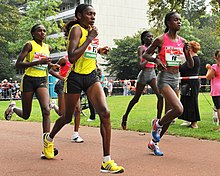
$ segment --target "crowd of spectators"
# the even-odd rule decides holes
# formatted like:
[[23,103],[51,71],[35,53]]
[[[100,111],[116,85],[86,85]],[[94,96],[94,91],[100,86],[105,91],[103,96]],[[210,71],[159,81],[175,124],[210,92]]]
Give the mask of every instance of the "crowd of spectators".
[[19,83],[15,80],[14,82],[11,77],[9,80],[9,81],[6,79],[2,80],[0,84],[0,99],[20,99],[20,83]]
[[[103,88],[106,94],[106,96],[117,95],[123,95],[125,96],[134,94],[136,90],[135,89],[135,85],[136,81],[125,80],[113,81],[112,79],[108,80],[106,77],[105,80],[103,82],[101,81]],[[20,99],[21,94],[20,89],[20,83],[19,83],[15,80],[13,81],[11,77],[9,80],[9,81],[6,79],[2,80],[0,84],[0,99]],[[143,94],[147,94],[151,93],[148,88],[147,85],[143,92]]]

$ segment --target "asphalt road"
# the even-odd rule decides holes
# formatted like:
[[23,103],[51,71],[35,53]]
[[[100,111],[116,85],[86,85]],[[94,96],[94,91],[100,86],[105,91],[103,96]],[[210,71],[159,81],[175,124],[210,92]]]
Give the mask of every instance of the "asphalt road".
[[[86,142],[79,144],[70,142],[70,138],[72,134],[73,125],[66,125],[55,138],[55,145],[59,150],[59,154],[52,160],[44,160],[40,159],[42,144],[41,138],[42,130],[41,123],[5,121],[0,121],[0,172],[0,176],[88,176],[111,175],[98,172],[101,166],[102,156],[102,146],[99,128],[85,127],[80,127],[80,134]],[[160,148],[166,154],[162,157],[155,156],[145,148],[149,139],[150,141],[150,134],[141,134],[137,132],[117,130],[112,130],[111,155],[118,165],[123,165],[126,171],[120,175],[133,176],[215,176],[220,175],[220,143],[215,141],[200,140],[192,138],[170,136],[166,135],[160,143]]]

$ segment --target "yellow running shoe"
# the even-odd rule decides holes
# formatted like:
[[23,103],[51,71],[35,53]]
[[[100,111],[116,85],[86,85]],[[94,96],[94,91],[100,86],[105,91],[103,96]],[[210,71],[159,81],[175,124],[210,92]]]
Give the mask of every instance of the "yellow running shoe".
[[44,133],[43,136],[43,152],[46,158],[49,159],[53,159],[54,157],[54,143],[47,140],[47,135],[48,137],[49,133]]
[[121,166],[117,166],[117,164],[113,161],[115,160],[111,160],[109,161],[104,163],[103,161],[102,163],[101,170],[99,171],[106,173],[111,173],[113,174],[122,173],[124,172],[124,168]]

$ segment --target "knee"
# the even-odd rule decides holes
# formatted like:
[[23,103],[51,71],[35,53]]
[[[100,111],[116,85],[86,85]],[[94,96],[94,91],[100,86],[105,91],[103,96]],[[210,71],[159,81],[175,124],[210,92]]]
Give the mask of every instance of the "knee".
[[181,115],[183,112],[183,107],[181,106],[179,106],[174,109],[177,117]]
[[103,110],[99,113],[101,120],[109,120],[110,118],[110,111],[108,109],[104,109],[106,110]]
[[42,113],[44,117],[47,116],[51,115],[50,114],[50,110],[49,106],[47,107],[42,108]]

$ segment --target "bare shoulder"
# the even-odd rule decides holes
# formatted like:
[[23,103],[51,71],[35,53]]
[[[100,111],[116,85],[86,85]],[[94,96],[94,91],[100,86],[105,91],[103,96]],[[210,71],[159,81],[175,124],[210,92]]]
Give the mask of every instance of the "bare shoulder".
[[23,48],[23,52],[24,51],[30,52],[32,49],[32,45],[30,41],[26,42],[26,43]]
[[182,42],[183,44],[187,43],[186,39],[182,37],[181,36]]

